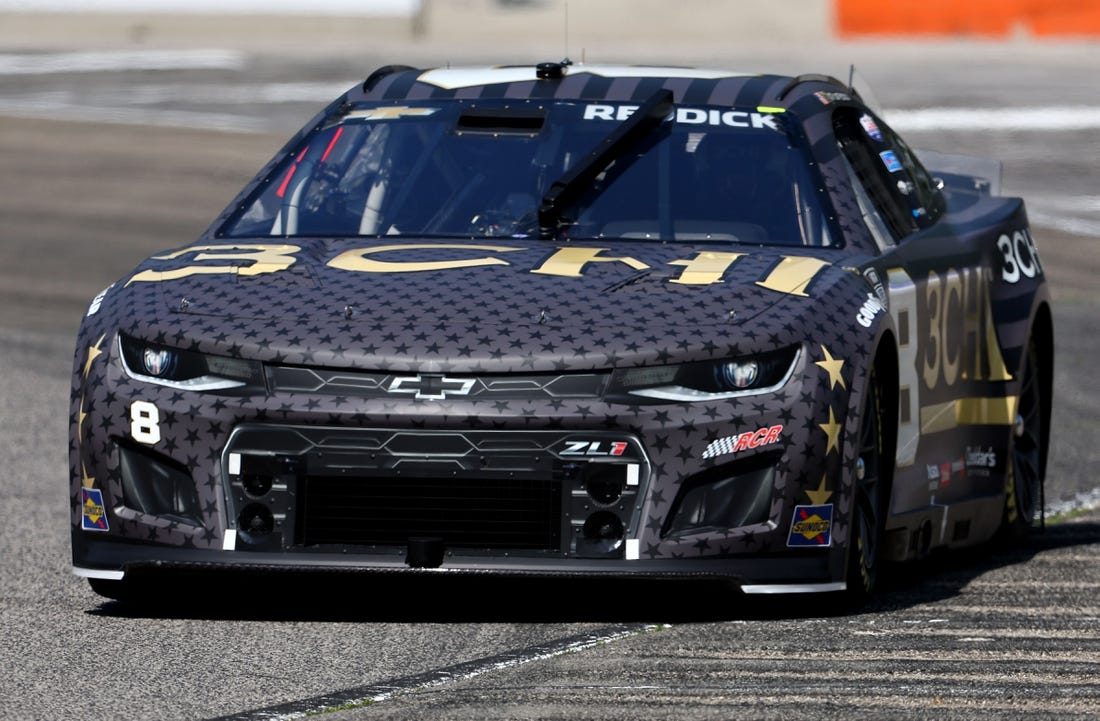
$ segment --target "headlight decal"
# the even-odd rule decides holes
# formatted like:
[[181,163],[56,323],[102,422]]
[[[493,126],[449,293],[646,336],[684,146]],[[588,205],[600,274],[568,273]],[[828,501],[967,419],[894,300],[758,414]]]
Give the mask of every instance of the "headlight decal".
[[206,355],[193,351],[174,348],[133,338],[119,333],[119,354],[124,371],[133,379],[149,383],[182,390],[197,391],[207,391],[243,388],[250,385],[262,387],[262,369],[259,363],[235,358]]
[[774,392],[786,385],[792,375],[801,355],[801,346],[795,346],[735,359],[691,363],[678,366],[666,366],[624,369],[615,373],[608,391],[609,399],[637,402],[640,397],[657,401],[680,402],[714,401]]

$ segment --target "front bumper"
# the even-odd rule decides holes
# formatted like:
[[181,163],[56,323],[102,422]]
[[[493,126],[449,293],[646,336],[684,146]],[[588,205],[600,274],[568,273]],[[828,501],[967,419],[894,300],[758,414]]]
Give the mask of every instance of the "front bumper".
[[[438,402],[287,392],[235,397],[160,387],[131,380],[110,357],[85,373],[90,382],[75,386],[72,468],[73,565],[78,575],[116,580],[134,571],[179,569],[304,570],[643,578],[705,578],[729,580],[750,592],[833,591],[844,578],[846,515],[838,454],[829,454],[820,424],[833,421],[827,404],[811,402],[821,389],[803,359],[786,386],[774,394],[705,404],[614,405],[596,399]],[[821,547],[791,544],[793,513],[806,505],[806,490],[822,491],[824,475],[837,492],[828,543]],[[102,498],[103,528],[89,528],[82,504],[90,487]]]

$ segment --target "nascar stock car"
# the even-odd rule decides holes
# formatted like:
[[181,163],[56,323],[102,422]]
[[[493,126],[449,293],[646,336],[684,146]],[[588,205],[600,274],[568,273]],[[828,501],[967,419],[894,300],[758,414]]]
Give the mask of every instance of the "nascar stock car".
[[577,65],[564,61],[515,68],[381,68],[326,107],[269,162],[194,244],[159,253],[93,298],[79,329],[71,390],[70,493],[73,570],[101,594],[119,598],[142,574],[196,569],[721,579],[747,593],[817,593],[863,601],[883,563],[1027,533],[1041,506],[1051,400],[1053,330],[1048,289],[1022,199],[1000,196],[1000,163],[944,154],[916,154],[850,87],[826,75],[788,77],[685,68]]

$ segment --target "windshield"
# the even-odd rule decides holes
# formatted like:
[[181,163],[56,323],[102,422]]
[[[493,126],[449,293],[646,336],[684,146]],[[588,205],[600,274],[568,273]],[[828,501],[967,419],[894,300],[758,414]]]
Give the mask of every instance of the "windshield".
[[[304,140],[227,222],[218,235],[233,237],[288,236],[538,237],[539,209],[553,185],[586,159],[637,109],[637,105],[579,101],[449,101],[420,103],[356,105],[335,116]],[[667,121],[655,124],[614,154],[556,216],[556,237],[657,239],[665,241],[730,241],[761,244],[822,246],[831,244],[803,152],[791,142],[777,115],[726,107],[678,107]]]

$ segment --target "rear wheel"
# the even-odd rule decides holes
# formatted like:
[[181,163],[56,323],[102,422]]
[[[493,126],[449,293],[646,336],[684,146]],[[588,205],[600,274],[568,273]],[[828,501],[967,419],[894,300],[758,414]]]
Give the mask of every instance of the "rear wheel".
[[882,395],[876,372],[872,369],[860,418],[859,449],[853,481],[854,493],[846,577],[847,595],[853,604],[862,604],[871,596],[878,578],[880,549],[885,521],[885,498],[888,492],[883,481],[883,412]]
[[1029,343],[1017,406],[1017,412],[1012,429],[1010,463],[1006,471],[1006,494],[1002,529],[1011,539],[1022,540],[1026,538],[1040,509],[1044,476],[1044,447],[1046,416],[1044,409],[1043,384],[1041,380],[1039,355],[1035,343]]

